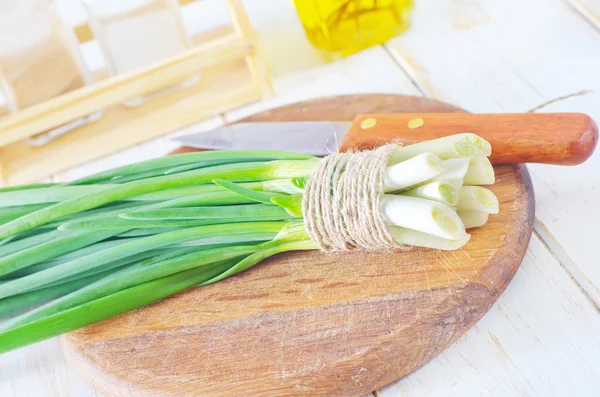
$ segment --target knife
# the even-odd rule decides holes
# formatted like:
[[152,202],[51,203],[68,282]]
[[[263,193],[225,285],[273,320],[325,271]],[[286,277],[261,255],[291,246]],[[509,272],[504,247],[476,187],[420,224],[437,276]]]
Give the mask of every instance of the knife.
[[336,151],[351,123],[347,122],[312,121],[304,122],[254,122],[230,124],[213,130],[184,136],[174,139],[187,146],[204,149],[238,150],[267,149],[298,152],[318,156],[325,156]]
[[489,141],[493,149],[490,159],[493,164],[524,163],[537,163],[567,165],[580,164],[590,157],[598,141],[598,129],[596,124],[588,115],[579,113],[524,113],[502,114],[440,113],[419,114],[360,114],[352,122],[334,121],[298,121],[244,122],[226,125],[216,129],[184,136],[174,139],[184,145],[199,149],[243,150],[258,149],[268,149],[290,151],[322,156],[338,151],[371,149],[385,143],[394,141],[409,144],[459,133],[472,132]]

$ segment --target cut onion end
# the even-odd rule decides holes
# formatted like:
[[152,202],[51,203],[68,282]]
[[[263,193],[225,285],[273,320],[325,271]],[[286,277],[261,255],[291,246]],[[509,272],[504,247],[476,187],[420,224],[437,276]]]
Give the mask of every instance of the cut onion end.
[[487,222],[489,217],[489,213],[480,211],[459,211],[457,212],[463,223],[466,229],[475,228],[485,225]]
[[389,229],[392,235],[397,242],[403,245],[409,246],[443,250],[457,250],[466,244],[470,239],[470,234],[465,233],[456,239],[448,239],[414,230],[396,226],[388,226]]
[[493,192],[488,189],[478,186],[463,186],[459,191],[459,200],[455,208],[460,211],[479,211],[486,212],[490,214],[495,214],[499,213],[499,201]]

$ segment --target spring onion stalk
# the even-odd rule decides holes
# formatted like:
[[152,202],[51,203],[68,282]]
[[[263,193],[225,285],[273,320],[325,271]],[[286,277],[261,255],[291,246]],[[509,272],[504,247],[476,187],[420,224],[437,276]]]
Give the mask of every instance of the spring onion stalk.
[[20,326],[11,328],[0,333],[0,353],[2,353],[68,332],[102,320],[110,318],[144,306],[180,292],[195,285],[211,279],[228,269],[231,263],[225,263],[219,267],[208,269],[194,269],[135,286],[111,295],[93,301]]
[[465,138],[471,142],[474,145],[482,152],[484,156],[489,157],[492,153],[492,148],[490,143],[475,134],[471,133],[467,133],[463,135],[465,136]]
[[10,241],[0,247],[0,258],[4,257],[8,255],[22,250],[42,244],[65,235],[56,231],[48,231],[48,232],[36,234],[32,236],[27,237],[14,241]]
[[471,161],[469,164],[468,170],[464,177],[464,181],[463,181],[465,185],[493,185],[495,182],[495,175],[493,167],[488,157],[482,157]]
[[[246,223],[203,226],[178,230],[128,241],[123,244],[80,258],[41,271],[0,285],[0,298],[27,292],[51,283],[59,281],[69,276],[91,270],[117,259],[143,252],[150,247],[154,249],[186,241],[198,241],[201,237],[203,245],[224,243],[232,241],[255,241],[266,240],[275,236],[285,224],[281,222],[257,222],[253,223]],[[19,266],[16,263],[13,267]]]
[[82,232],[118,230],[142,228],[146,229],[151,228],[162,228],[169,229],[173,227],[181,228],[186,227],[202,226],[212,224],[230,223],[236,220],[226,219],[219,219],[212,221],[188,219],[178,220],[162,220],[144,221],[120,218],[119,216],[108,216],[110,217],[91,220],[75,221],[65,223],[59,226],[57,230],[64,231],[77,231]]
[[43,187],[50,187],[56,185],[53,183],[36,183],[32,184],[28,184],[15,186],[8,186],[0,188],[0,193],[12,191],[17,190],[26,190],[35,189]]
[[106,239],[118,233],[112,232],[96,232],[98,233],[76,234],[63,233],[65,237],[60,237],[32,247],[18,251],[0,258],[0,277],[32,265],[48,260],[69,252],[75,249],[81,248]]
[[[94,185],[56,186],[47,188],[37,189],[35,195],[27,191],[14,191],[0,194],[0,206],[7,207],[22,204],[47,204],[60,202],[88,194],[101,192],[111,189],[116,186],[109,184]],[[223,189],[214,185],[206,184],[204,185],[194,185],[176,189],[172,189],[161,192],[157,192],[136,196],[123,198],[127,201],[163,201],[172,198],[177,199],[194,195],[204,195],[208,193],[214,193],[223,192]],[[246,184],[248,188],[262,190],[262,183],[256,182]]]
[[[73,292],[85,287],[98,280],[100,280],[113,273],[110,269],[106,271],[75,280],[37,290],[0,300],[0,318],[32,307],[67,295]],[[1,327],[8,328],[8,326],[13,320],[12,318],[11,321],[1,325]]]
[[458,191],[453,185],[447,182],[436,181],[402,192],[402,195],[406,196],[415,197],[436,201],[451,207],[456,205],[458,201]]
[[[191,197],[200,197],[214,193],[223,193],[224,191],[221,187],[211,184],[197,184],[199,185],[194,185],[158,191],[140,195],[132,196],[125,200],[144,201],[154,201],[163,202],[169,200],[182,200]],[[254,190],[262,190],[263,182],[251,182],[242,184],[249,189]]]
[[117,176],[106,181],[103,183],[110,184],[120,184],[138,180],[145,179],[162,176],[166,175],[166,172],[171,168],[158,168],[160,169],[146,171],[133,174],[129,175],[123,175]]
[[37,189],[33,192],[29,190],[15,190],[0,194],[0,206],[5,207],[18,206],[28,204],[32,204],[55,203],[86,194],[100,192],[110,189],[112,185],[91,185],[87,186],[58,186],[41,188]]
[[[239,201],[242,197],[235,194],[232,195],[230,191],[224,190],[218,185],[205,184],[203,185],[195,185],[179,188],[165,190],[128,198],[127,200],[138,201],[157,201],[162,202],[173,207],[178,207],[196,205],[209,205],[211,202],[215,204],[241,204],[246,202],[232,202],[237,198]],[[295,185],[292,179],[276,179],[258,182],[240,183],[236,184],[250,190],[278,193],[285,193],[289,194],[302,192],[302,190]],[[172,201],[172,203],[167,204],[165,200]]]
[[422,183],[443,173],[445,169],[442,162],[439,157],[431,153],[423,153],[412,158],[392,165],[387,167],[384,174],[384,192],[393,192],[408,188]]
[[381,201],[381,210],[385,221],[389,224],[415,230],[436,236],[452,240],[460,238],[464,233],[464,227],[455,210],[443,204],[430,200],[413,197],[398,195],[389,195],[385,194]]
[[70,185],[75,185],[88,184],[111,180],[120,177],[162,168],[172,169],[183,165],[187,165],[195,163],[200,167],[208,167],[219,165],[246,162],[251,162],[277,160],[301,160],[313,158],[312,156],[296,153],[279,151],[263,150],[248,151],[244,150],[233,150],[229,151],[210,151],[180,154],[176,156],[168,156],[127,165],[122,167],[115,168],[102,172],[71,182]]
[[314,250],[318,248],[311,240],[302,240],[300,241],[294,241],[281,243],[273,246],[268,247],[249,256],[228,269],[228,270],[200,283],[200,285],[208,285],[217,282],[246,270],[265,259],[277,254],[289,251]]
[[142,209],[136,212],[125,212],[119,215],[111,215],[107,217],[81,221],[75,220],[60,225],[57,230],[64,231],[95,231],[120,229],[185,227],[209,225],[232,223],[245,221],[246,222],[288,220],[294,218],[284,209],[273,205],[265,206],[252,204],[238,206],[230,205],[219,207],[195,207],[154,209]]
[[[104,171],[66,184],[42,184],[0,189],[0,316],[12,314],[0,330],[0,352],[8,351],[139,308],[190,288],[215,283],[248,269],[267,258],[282,252],[319,249],[305,230],[303,209],[304,187],[321,160],[307,155],[274,151],[212,151],[168,156]],[[454,251],[468,243],[470,237],[466,229],[483,225],[499,209],[492,191],[478,186],[493,182],[493,171],[487,158],[492,151],[488,142],[473,134],[465,133],[403,147],[393,153],[384,174],[384,195],[379,209],[394,239],[402,245]]]
[[236,219],[240,221],[245,221],[248,219],[256,220],[260,219],[271,220],[282,220],[289,219],[290,215],[281,207],[265,204],[250,204],[248,205],[231,205],[219,207],[190,207],[182,208],[133,211],[124,213],[120,215],[121,218],[135,220],[173,220],[196,219]]
[[468,242],[470,238],[469,234],[465,233],[457,239],[451,240],[410,229],[394,226],[389,226],[389,230],[396,241],[402,245],[423,247],[427,248],[443,250],[455,250],[460,248]]
[[497,198],[491,190],[482,187],[476,186],[463,186],[459,191],[459,200],[455,208],[460,211],[477,211],[486,212],[490,214],[498,214],[499,210],[499,203]]
[[[135,203],[128,203],[114,204],[112,203],[106,206],[81,213],[73,214],[62,218],[56,221],[51,222],[43,226],[45,228],[50,228],[54,229],[59,227],[66,222],[75,221],[93,220],[102,219],[111,216],[116,216],[130,209],[134,209],[146,208],[146,206],[141,206]],[[151,203],[144,203],[149,207]]]
[[133,310],[182,291],[195,285],[208,285],[245,270],[273,255],[290,250],[313,250],[317,248],[310,240],[288,241],[288,238],[282,238],[280,242],[276,238],[273,243],[239,261],[235,260],[223,262],[213,267],[203,267],[195,268],[134,286],[120,291],[45,317],[6,329],[0,332],[0,353],[8,351],[77,329],[84,326]]
[[192,253],[175,258],[168,259],[155,264],[149,265],[143,262],[138,263],[120,270],[58,299],[50,303],[14,319],[9,322],[6,327],[16,326],[66,310],[139,284],[157,279],[193,268],[197,268],[252,254],[258,249],[252,246],[234,246],[232,247],[220,248]]
[[389,160],[389,164],[395,164],[412,158],[420,154],[429,152],[434,154],[443,160],[460,157],[467,157],[473,159],[486,155],[481,149],[486,149],[489,144],[484,144],[481,139],[474,134],[466,133],[461,134],[457,134],[437,139],[404,146],[393,152]]
[[214,179],[219,178],[242,182],[247,181],[272,179],[289,178],[300,176],[308,176],[313,172],[318,160],[281,160],[263,163],[254,163],[232,164],[205,168],[197,171],[191,171],[164,177],[152,178],[114,186],[102,192],[86,194],[42,209],[0,226],[0,239],[8,237],[35,228],[65,216],[94,208],[129,197],[161,190],[195,184],[209,183]]
[[[5,193],[0,193],[0,220],[5,222],[35,211],[55,203],[75,198],[86,194],[102,192],[115,187],[109,184],[102,184],[98,185],[64,186],[55,186],[37,189],[35,195],[28,190],[12,190]],[[212,198],[216,200],[220,198],[224,201],[235,199],[239,200],[239,196],[233,195],[218,186],[210,184],[195,185],[161,191],[124,198],[127,201],[163,201],[171,199],[186,199],[193,196],[199,199],[208,195],[204,200]],[[253,190],[289,193],[296,192],[302,192],[289,179],[258,182],[243,183],[242,186]],[[206,203],[198,203],[203,205]]]
[[[9,280],[22,277],[56,265],[62,263],[81,257],[86,256],[92,253],[117,245],[121,244],[126,241],[122,239],[116,239],[103,241],[78,249],[72,247],[72,251],[51,259],[45,260],[40,263],[23,268],[17,271],[12,272],[7,275],[0,278],[0,280]],[[59,235],[63,235],[66,233],[55,233]]]
[[446,171],[440,175],[432,179],[432,181],[441,181],[449,183],[457,190],[463,185],[465,176],[468,171],[469,163],[469,159],[464,157],[456,158],[444,160],[444,166]]
[[457,211],[457,213],[463,222],[466,229],[480,227],[486,224],[488,220],[489,216],[489,212],[475,211]]
[[[98,269],[92,269],[88,271],[70,276],[67,277],[57,282],[54,282],[48,285],[56,285],[104,272],[104,271],[118,268],[131,263],[141,258],[135,258],[129,257],[127,258],[123,258],[117,261],[114,261]],[[47,261],[36,265],[25,268],[2,278],[3,282],[14,280],[58,265],[65,262],[61,261]],[[138,256],[140,257],[156,255],[159,250],[150,250]],[[43,286],[39,288],[47,288]]]
[[36,211],[49,205],[50,204],[45,204],[23,205],[19,204],[19,206],[7,207],[0,208],[0,225],[7,222],[18,218],[29,213]]
[[47,286],[57,285],[104,272],[104,271],[118,269],[125,266],[160,255],[166,251],[163,249],[152,249],[143,252],[124,257],[105,263],[100,266],[91,268],[85,271],[75,273],[59,280],[48,283],[41,286],[35,289],[43,288]]
[[159,202],[148,207],[156,209],[161,208],[178,208],[194,206],[217,205],[247,204],[254,202],[243,197],[226,190],[218,191],[207,193],[194,194]]
[[140,228],[132,229],[118,235],[118,237],[124,238],[131,237],[138,237],[152,235],[169,231],[177,230],[177,227],[159,227],[155,228]]

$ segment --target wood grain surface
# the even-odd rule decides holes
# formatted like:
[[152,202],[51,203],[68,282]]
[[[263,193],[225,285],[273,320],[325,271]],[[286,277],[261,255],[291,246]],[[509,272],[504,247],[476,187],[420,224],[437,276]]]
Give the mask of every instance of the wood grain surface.
[[[68,359],[86,380],[108,396],[307,396],[358,396],[381,387],[409,373],[433,358],[467,331],[486,313],[509,283],[522,260],[531,236],[534,212],[534,201],[528,172],[523,165],[497,166],[497,182],[492,188],[499,198],[501,213],[492,217],[486,226],[473,231],[471,241],[461,250],[448,252],[422,249],[381,254],[326,255],[319,253],[288,253],[267,260],[246,272],[213,285],[188,291],[150,306],[66,335],[61,340]],[[358,95],[314,100],[271,110],[251,117],[244,121],[353,119],[358,113],[414,113],[460,111],[454,107],[426,99],[389,95]]]

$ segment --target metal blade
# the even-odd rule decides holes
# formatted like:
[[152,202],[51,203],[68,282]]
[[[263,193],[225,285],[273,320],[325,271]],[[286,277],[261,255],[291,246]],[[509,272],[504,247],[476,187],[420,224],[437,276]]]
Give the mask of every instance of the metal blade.
[[316,156],[324,156],[337,151],[343,137],[350,126],[351,122],[331,122],[309,121],[307,122],[252,122],[227,125],[216,129],[180,137],[174,139],[184,145],[204,149],[239,150],[258,149],[281,150],[308,154]]

